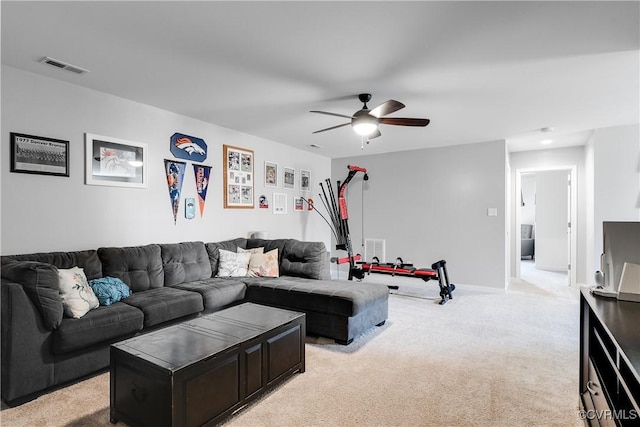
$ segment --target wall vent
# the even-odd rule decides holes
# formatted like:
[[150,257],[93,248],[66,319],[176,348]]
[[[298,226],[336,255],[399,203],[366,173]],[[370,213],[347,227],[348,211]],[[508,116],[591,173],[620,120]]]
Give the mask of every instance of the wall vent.
[[40,62],[62,69],[78,74],[84,74],[89,72],[89,71],[80,67],[49,57],[43,57]]
[[364,257],[364,261],[371,262],[374,256],[378,258],[380,263],[386,263],[385,246],[385,239],[379,239],[367,238],[365,240]]

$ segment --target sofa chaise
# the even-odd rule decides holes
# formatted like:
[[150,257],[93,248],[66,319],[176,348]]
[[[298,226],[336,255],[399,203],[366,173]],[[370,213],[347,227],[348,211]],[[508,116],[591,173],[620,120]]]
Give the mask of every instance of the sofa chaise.
[[[358,335],[375,325],[382,325],[388,316],[388,290],[385,285],[330,280],[328,256],[323,242],[303,242],[292,239],[238,239],[213,243],[189,242],[128,247],[111,247],[92,250],[2,256],[1,309],[1,372],[2,400],[11,405],[18,404],[37,396],[46,390],[87,376],[109,367],[109,345],[115,342],[187,319],[247,301],[289,309],[306,313],[306,333],[332,338],[338,343],[348,344]],[[59,271],[81,267],[88,280],[109,277],[120,279],[131,290],[131,295],[112,304],[94,308],[78,319],[66,316],[59,288]],[[221,251],[237,252],[261,247],[266,252],[277,249],[279,277],[218,277]]]

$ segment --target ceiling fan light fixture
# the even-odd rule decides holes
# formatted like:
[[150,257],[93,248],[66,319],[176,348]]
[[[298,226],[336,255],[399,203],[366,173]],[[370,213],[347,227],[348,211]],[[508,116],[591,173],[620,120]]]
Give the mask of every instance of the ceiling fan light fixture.
[[373,117],[368,115],[360,115],[352,119],[352,125],[353,129],[358,135],[365,136],[369,136],[373,134],[378,128],[378,124],[377,120]]

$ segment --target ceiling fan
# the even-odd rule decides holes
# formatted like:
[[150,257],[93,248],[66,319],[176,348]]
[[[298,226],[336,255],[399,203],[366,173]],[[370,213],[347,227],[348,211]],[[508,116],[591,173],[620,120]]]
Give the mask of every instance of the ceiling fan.
[[404,126],[415,126],[422,127],[426,126],[430,123],[430,119],[412,118],[382,117],[406,107],[403,103],[395,100],[389,100],[370,110],[367,105],[371,98],[371,94],[358,94],[359,99],[363,104],[363,108],[356,112],[352,116],[322,111],[313,110],[309,112],[346,118],[352,121],[313,132],[313,134],[335,129],[346,126],[350,124],[356,133],[366,138],[368,144],[368,139],[379,137],[381,134],[378,128],[380,124]]

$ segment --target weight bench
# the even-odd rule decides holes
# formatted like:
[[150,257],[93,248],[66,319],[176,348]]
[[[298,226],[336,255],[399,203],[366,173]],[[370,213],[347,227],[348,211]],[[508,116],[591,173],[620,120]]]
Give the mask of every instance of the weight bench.
[[[438,302],[441,305],[446,303],[448,299],[452,299],[452,293],[456,286],[449,281],[446,265],[446,260],[441,260],[432,264],[431,269],[423,268],[415,268],[412,264],[403,262],[402,258],[397,258],[395,263],[379,263],[378,257],[373,257],[372,263],[358,262],[361,270],[360,274],[353,274],[359,278],[363,278],[365,273],[368,274],[373,273],[388,274],[392,276],[413,277],[421,279],[426,282],[430,280],[438,280],[440,291],[441,301]],[[391,289],[398,289],[398,286],[387,286]]]

